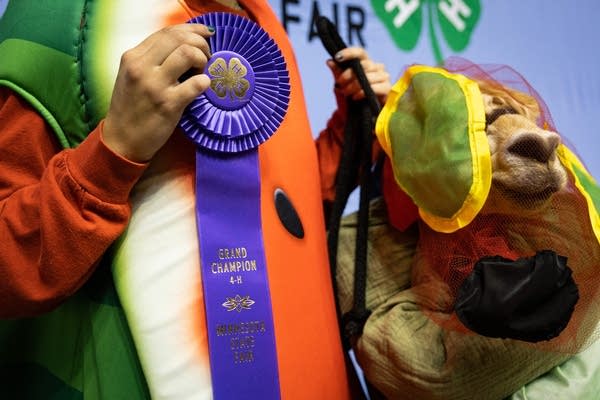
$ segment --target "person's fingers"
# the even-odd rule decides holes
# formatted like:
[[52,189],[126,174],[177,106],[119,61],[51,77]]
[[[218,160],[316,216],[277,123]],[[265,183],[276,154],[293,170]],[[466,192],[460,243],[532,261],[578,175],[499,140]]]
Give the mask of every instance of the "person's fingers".
[[209,58],[211,54],[207,38],[211,35],[210,28],[200,24],[181,24],[164,28],[150,36],[133,50],[141,57],[143,63],[147,65],[160,65],[166,60],[168,56],[180,46],[186,44],[198,48]]
[[364,71],[366,72],[377,71],[381,71],[385,70],[385,68],[384,64],[375,62],[371,59],[361,60],[361,65]]
[[345,96],[352,97],[356,92],[361,90],[360,84],[355,80],[352,81],[343,83],[338,83],[338,87]]
[[179,31],[194,33],[207,38],[211,35],[214,29],[200,24],[181,24],[167,27],[155,32],[146,38],[134,48],[130,50],[140,56],[141,56],[151,49],[155,44],[162,41],[166,35],[170,35],[170,32]]
[[185,24],[180,24],[175,26],[180,26],[184,29],[202,36],[205,38],[208,38],[213,35],[215,31],[214,27],[205,25],[204,24],[194,23],[183,23]]
[[386,83],[390,84],[390,76],[388,72],[384,70],[373,70],[375,71],[370,71],[366,73],[366,75],[367,79],[371,85],[377,84],[380,83]]
[[[352,81],[357,79],[355,72],[352,68],[347,68],[339,73],[336,77],[336,82],[340,85],[344,86]],[[375,71],[375,65],[372,61],[368,60],[364,60],[361,64],[363,66],[363,70],[366,74],[372,71]]]
[[211,81],[208,75],[204,74],[199,74],[192,76],[176,86],[174,97],[180,107],[185,107],[190,103],[198,96],[206,90],[207,90],[210,85]]
[[361,60],[360,63],[362,68],[365,72],[377,69],[377,65],[376,64],[373,60],[369,59],[364,59],[366,60]]
[[[361,61],[362,70],[367,74],[371,72],[385,71],[384,65],[380,63],[376,63],[370,59]],[[339,74],[339,78],[344,81],[350,81],[357,78],[354,72],[351,68],[347,68]]]
[[[372,90],[381,102],[385,101],[391,87],[390,78],[389,74],[386,70],[384,64],[375,62],[369,58],[368,54],[362,47],[349,47],[338,52],[335,57],[336,62],[342,62],[354,59],[358,59]],[[359,100],[365,98],[365,94],[354,71],[350,68],[342,70],[333,60],[328,60],[327,64],[334,74],[336,88],[341,91],[344,95],[355,100]]]
[[[377,95],[382,95],[386,94],[390,87],[389,80],[389,75],[386,71],[376,70],[374,71],[366,72],[365,75],[373,91]],[[344,95],[351,97],[353,97],[363,90],[357,79],[342,80],[341,77],[337,82],[336,80],[337,85]],[[364,93],[363,93],[361,98],[364,97]]]
[[366,96],[363,90],[361,89],[350,96],[354,101],[355,99],[355,101],[364,99]]
[[344,70],[337,76],[336,83],[341,86],[345,86],[354,81],[356,81],[356,76],[354,72],[351,68],[348,68]]
[[355,74],[351,71],[344,71],[336,80],[337,87],[341,88],[343,93],[348,96],[352,96],[356,91],[361,90],[360,84]]
[[[377,83],[370,85],[373,92],[383,105],[386,100],[389,93],[390,86],[384,82]],[[351,96],[353,100],[359,100],[365,98],[365,94],[362,89],[353,93]]]
[[382,82],[371,85],[374,93],[377,96],[382,100],[385,101],[385,99],[388,95],[390,90],[390,86],[388,82]]
[[329,67],[333,74],[335,80],[337,80],[338,76],[342,73],[343,70],[335,63],[335,61],[328,59],[326,62],[327,66]]
[[187,44],[182,44],[173,51],[165,60],[159,68],[161,74],[167,82],[174,84],[185,73],[192,69],[200,73],[202,72],[208,60],[206,55],[200,48]]
[[356,59],[363,60],[368,58],[368,54],[364,48],[360,47],[348,47],[341,50],[335,55],[335,61],[340,62],[346,61],[352,59]]
[[213,31],[204,25],[194,24],[183,24],[162,29],[152,34],[137,46],[123,53],[104,126],[104,138],[108,146],[130,160],[137,161],[146,161],[151,159],[170,137],[186,106],[210,86],[210,78],[204,74],[193,74],[181,83],[178,78],[190,69],[203,69],[210,55],[210,49],[207,39]]

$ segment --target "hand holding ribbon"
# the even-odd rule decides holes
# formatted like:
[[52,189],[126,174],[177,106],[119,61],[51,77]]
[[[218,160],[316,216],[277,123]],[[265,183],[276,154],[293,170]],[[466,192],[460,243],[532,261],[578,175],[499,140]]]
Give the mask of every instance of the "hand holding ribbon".
[[207,39],[213,34],[212,29],[202,24],[182,24],[165,28],[152,34],[135,47],[125,52],[122,57],[108,113],[104,122],[103,139],[107,146],[117,153],[134,162],[145,162],[151,159],[169,138],[177,125],[186,106],[210,86],[210,78],[205,74],[196,74],[181,82],[178,78],[190,70],[203,70],[211,54]]

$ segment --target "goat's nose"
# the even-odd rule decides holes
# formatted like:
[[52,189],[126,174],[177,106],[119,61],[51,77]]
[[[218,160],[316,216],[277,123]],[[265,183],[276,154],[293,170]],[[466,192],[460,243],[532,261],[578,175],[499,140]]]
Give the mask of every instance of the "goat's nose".
[[508,148],[508,152],[521,157],[535,160],[542,163],[548,162],[560,143],[560,138],[557,133],[547,131],[542,134],[534,133],[524,133],[511,144]]

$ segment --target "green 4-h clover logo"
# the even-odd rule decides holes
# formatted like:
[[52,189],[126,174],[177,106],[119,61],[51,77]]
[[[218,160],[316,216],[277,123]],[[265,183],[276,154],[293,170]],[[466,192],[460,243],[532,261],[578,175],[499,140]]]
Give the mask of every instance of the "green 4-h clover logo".
[[475,26],[479,18],[481,9],[479,0],[370,0],[377,16],[381,19],[391,35],[395,43],[400,49],[408,51],[414,49],[421,34],[423,23],[423,14],[426,13],[429,33],[434,54],[437,63],[441,63],[443,59],[435,28],[435,22],[437,21],[442,34],[450,49],[456,52],[464,50],[468,44]]

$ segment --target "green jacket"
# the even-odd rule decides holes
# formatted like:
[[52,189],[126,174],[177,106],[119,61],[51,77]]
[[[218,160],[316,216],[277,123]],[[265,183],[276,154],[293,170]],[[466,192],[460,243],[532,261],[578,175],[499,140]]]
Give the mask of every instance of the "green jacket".
[[[126,320],[115,289],[109,263],[104,262],[87,284],[72,298],[52,312],[36,318],[0,321],[0,397],[18,399],[146,399],[150,396]],[[67,0],[13,0],[8,2],[0,1],[0,84],[10,88],[22,96],[40,113],[55,132],[62,146],[72,147],[81,142],[97,124],[105,113],[109,99],[109,93],[97,77],[91,54],[98,39],[90,36],[90,28],[105,18],[105,1]]]

